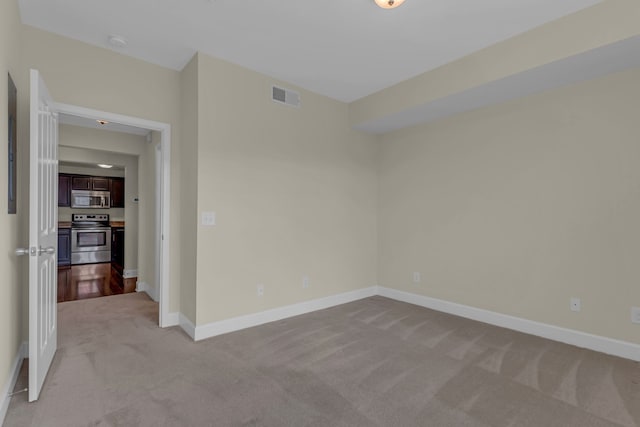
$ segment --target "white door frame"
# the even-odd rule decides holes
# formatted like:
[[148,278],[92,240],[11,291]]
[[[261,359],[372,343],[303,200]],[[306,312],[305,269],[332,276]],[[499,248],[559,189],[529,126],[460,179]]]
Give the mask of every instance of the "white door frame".
[[160,275],[157,279],[159,306],[159,327],[174,326],[177,322],[171,318],[169,311],[170,246],[170,170],[171,125],[166,123],[153,121],[136,117],[96,110],[78,106],[60,103],[56,103],[55,108],[58,113],[65,114],[96,120],[104,120],[114,123],[123,124],[160,132],[161,136],[161,160],[160,183],[156,182],[156,194],[160,193],[161,203],[161,234],[156,236],[156,247],[160,250],[156,252],[156,269],[160,271]]

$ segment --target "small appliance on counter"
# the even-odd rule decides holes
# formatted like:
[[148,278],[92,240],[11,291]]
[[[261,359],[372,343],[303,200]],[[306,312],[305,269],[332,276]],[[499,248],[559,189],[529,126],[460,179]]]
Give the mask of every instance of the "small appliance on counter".
[[109,214],[72,214],[71,233],[71,265],[99,263],[111,262],[111,228],[109,224]]

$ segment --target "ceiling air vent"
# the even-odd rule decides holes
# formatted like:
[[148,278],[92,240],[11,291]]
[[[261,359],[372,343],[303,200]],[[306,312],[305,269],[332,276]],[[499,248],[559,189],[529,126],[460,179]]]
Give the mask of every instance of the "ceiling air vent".
[[275,86],[272,86],[272,101],[295,107],[300,107],[300,96],[297,92]]

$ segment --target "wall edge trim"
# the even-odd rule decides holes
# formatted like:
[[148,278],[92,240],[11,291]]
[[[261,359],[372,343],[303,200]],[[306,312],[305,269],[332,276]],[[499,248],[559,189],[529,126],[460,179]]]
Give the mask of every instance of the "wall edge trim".
[[160,326],[163,328],[177,326],[181,325],[180,324],[180,313],[178,312],[171,312],[166,315],[164,319],[164,324]]
[[376,287],[374,286],[311,300],[272,309],[260,312],[231,318],[219,321],[196,326],[194,332],[194,340],[197,341],[232,332],[280,320],[316,311],[351,302],[376,295]]
[[181,313],[179,313],[179,325],[184,331],[188,335],[195,341],[196,333],[196,327],[191,320]]
[[11,398],[9,395],[13,390],[17,381],[22,365],[24,358],[28,356],[28,344],[25,340],[20,346],[12,364],[7,381],[2,388],[2,400],[0,403],[0,425],[3,425],[7,413]]
[[139,280],[136,284],[136,292],[145,292],[153,301],[158,302],[157,291],[156,293],[156,288],[152,286],[146,282],[140,281]]
[[521,332],[563,343],[635,361],[640,361],[640,345],[633,343],[548,324],[469,306],[385,287],[377,286],[377,295],[470,319]]
[[122,275],[123,278],[133,278],[138,277],[138,269],[136,268],[134,269],[124,269]]

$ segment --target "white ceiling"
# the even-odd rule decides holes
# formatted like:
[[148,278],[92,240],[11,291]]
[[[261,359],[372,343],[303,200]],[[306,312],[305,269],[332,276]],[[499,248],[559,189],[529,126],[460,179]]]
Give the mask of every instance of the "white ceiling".
[[107,41],[110,34],[122,35],[129,42],[126,47],[113,50],[179,71],[197,50],[338,100],[350,102],[543,24],[597,3],[602,0],[406,0],[402,6],[392,10],[381,10],[370,0],[303,0],[281,1],[250,0],[19,0],[23,23],[98,46],[111,48]]

